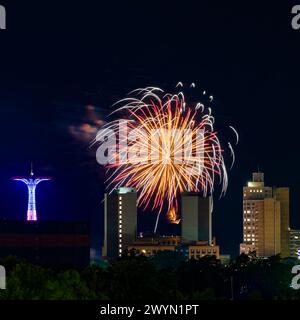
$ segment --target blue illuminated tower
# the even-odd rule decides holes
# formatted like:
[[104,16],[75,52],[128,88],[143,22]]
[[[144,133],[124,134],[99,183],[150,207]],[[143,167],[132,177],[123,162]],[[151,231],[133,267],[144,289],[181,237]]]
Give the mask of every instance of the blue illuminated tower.
[[36,200],[36,188],[39,183],[43,181],[47,181],[52,179],[48,177],[35,177],[33,171],[32,164],[31,167],[30,177],[13,177],[12,180],[16,181],[20,181],[26,184],[28,189],[28,198],[27,217],[27,221],[37,221]]

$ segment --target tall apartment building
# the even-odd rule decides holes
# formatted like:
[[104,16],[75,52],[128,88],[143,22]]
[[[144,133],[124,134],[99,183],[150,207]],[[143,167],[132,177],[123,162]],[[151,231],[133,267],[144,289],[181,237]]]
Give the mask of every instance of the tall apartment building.
[[122,255],[122,254],[128,247],[130,243],[135,242],[137,225],[137,195],[134,189],[122,187],[111,194],[105,194],[104,203],[104,241],[102,251],[102,256],[109,258],[115,258]]
[[289,188],[273,188],[264,185],[264,173],[253,173],[253,179],[243,189],[243,242],[240,246],[240,253],[248,253],[255,250],[257,256],[270,256],[280,253],[283,257],[289,255],[289,248],[288,244],[289,234]]
[[181,212],[182,224],[182,237],[183,241],[205,241],[210,244],[212,241],[212,201],[211,197],[202,197],[200,193],[187,192],[182,194],[182,208]]

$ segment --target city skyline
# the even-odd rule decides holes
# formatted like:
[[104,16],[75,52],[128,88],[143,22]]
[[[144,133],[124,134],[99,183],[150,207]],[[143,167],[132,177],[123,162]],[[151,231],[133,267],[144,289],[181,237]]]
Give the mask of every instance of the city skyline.
[[45,312],[53,318],[128,318],[201,317],[205,309],[219,316],[242,314],[260,304],[270,314],[271,309],[277,313],[282,307],[300,300],[300,172],[297,166],[299,157],[300,29],[300,0],[269,1],[151,1],[147,0],[97,1],[16,1],[0,0],[0,133],[1,137],[0,178],[0,312],[13,318],[42,318]]
[[[254,253],[258,256],[266,257],[279,254],[283,257],[294,256],[299,256],[300,231],[290,227],[290,217],[289,188],[285,187],[276,188],[265,186],[264,173],[259,171],[252,173],[252,181],[248,181],[247,186],[243,188],[243,238],[244,242],[240,244],[240,253]],[[144,234],[141,230],[137,231],[137,221],[138,217],[137,210],[138,204],[136,190],[126,187],[120,187],[111,194],[105,193],[104,197],[104,228],[101,237],[103,237],[103,244],[100,256],[110,258],[121,257],[125,249],[139,247],[138,243],[134,244],[138,238],[138,234]],[[181,229],[180,236],[183,242],[195,242],[194,252],[200,243],[207,249],[210,245],[216,246],[216,241],[213,237],[212,218],[212,196],[202,197],[200,193],[190,192],[182,192],[181,197],[181,212],[180,221]],[[174,237],[179,234],[158,234],[152,236]],[[217,246],[218,258],[220,253],[226,253]],[[30,191],[28,192],[28,207],[31,203]],[[31,164],[30,176],[32,180],[34,176]],[[27,212],[27,221],[38,221],[28,218],[28,210]],[[19,181],[20,177],[11,179]],[[161,250],[169,250],[168,247]],[[96,256],[90,258],[95,260]]]
[[[113,104],[133,89],[153,85],[172,90],[180,80],[185,84],[198,84],[193,90],[197,96],[196,89],[214,96],[214,107],[217,123],[231,123],[240,133],[240,142],[236,151],[236,165],[230,173],[229,187],[225,198],[215,202],[213,218],[214,232],[224,251],[238,254],[238,246],[233,244],[242,242],[241,187],[247,183],[250,173],[259,166],[268,178],[268,185],[287,185],[291,191],[291,225],[300,230],[299,218],[300,206],[297,199],[300,192],[299,175],[293,164],[298,157],[298,79],[299,33],[291,28],[291,8],[285,3],[261,4],[250,3],[246,10],[222,3],[217,7],[204,2],[196,6],[174,6],[174,14],[170,16],[170,8],[162,4],[159,11],[154,6],[123,4],[118,12],[109,4],[88,4],[84,16],[80,7],[70,13],[68,5],[62,4],[58,13],[53,5],[46,13],[41,3],[36,5],[35,10],[43,12],[43,20],[29,10],[25,3],[7,5],[7,12],[18,21],[18,27],[12,19],[7,29],[0,34],[2,43],[2,60],[0,84],[0,102],[3,122],[0,131],[4,138],[0,163],[0,218],[19,219],[24,217],[27,202],[24,187],[8,180],[15,175],[26,175],[30,161],[35,160],[39,174],[56,178],[53,182],[39,185],[37,200],[43,219],[82,220],[91,221],[92,228],[103,228],[104,173],[96,162],[93,151],[87,147],[95,128],[107,120]],[[145,211],[137,229],[152,231],[155,217]],[[160,224],[161,232],[175,233],[179,227],[161,219]],[[153,35],[155,46],[145,39],[145,34]],[[145,24],[144,21],[152,21],[154,15],[158,24]],[[93,239],[94,247],[101,240],[100,236]],[[82,21],[81,32],[77,32],[78,21]],[[19,25],[27,26],[31,36]],[[177,25],[174,21],[188,21]],[[70,24],[65,26],[66,16]],[[93,229],[93,234],[100,233]]]

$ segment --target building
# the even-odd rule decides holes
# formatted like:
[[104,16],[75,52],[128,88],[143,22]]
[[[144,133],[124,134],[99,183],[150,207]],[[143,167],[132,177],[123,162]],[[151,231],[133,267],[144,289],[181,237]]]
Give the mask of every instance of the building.
[[216,245],[216,241],[214,237],[211,242],[205,241],[184,242],[182,243],[181,247],[177,249],[178,251],[183,249],[183,251],[188,258],[189,259],[197,259],[197,260],[206,256],[215,256],[218,260],[220,257],[220,250],[219,246]]
[[281,233],[281,256],[284,257],[288,257],[290,252],[289,247],[289,229],[290,225],[289,198],[289,188],[285,188],[279,187],[281,188],[275,188],[274,191],[274,195],[276,199],[276,200],[280,202],[280,207]]
[[230,264],[231,258],[232,257],[228,254],[221,254],[219,258],[221,262],[221,264],[226,266]]
[[243,253],[248,255],[248,254],[252,253],[256,253],[257,249],[256,245],[254,244],[245,243],[241,243],[240,246],[240,253]]
[[292,257],[297,257],[299,260],[300,256],[300,230],[291,229],[289,233],[289,255]]
[[240,253],[256,252],[256,256],[269,256],[281,253],[283,257],[289,255],[288,245],[289,229],[289,188],[273,188],[264,185],[264,174],[260,172],[253,173],[253,179],[243,189],[243,242],[240,246]]
[[182,240],[187,242],[192,241],[205,241],[210,244],[212,241],[212,197],[202,197],[200,193],[187,192],[182,194],[181,208]]
[[104,203],[104,242],[102,252],[102,257],[115,258],[121,255],[136,238],[137,226],[137,195],[134,189],[122,187],[111,194],[105,194]]
[[12,221],[0,220],[0,259],[10,256],[14,256],[25,259],[34,264],[52,267],[69,267],[82,268],[88,266],[90,261],[90,246],[89,227],[86,222],[78,222],[44,221],[35,222],[21,221]]
[[139,238],[128,247],[128,254],[133,253],[137,255],[143,255],[147,257],[150,257],[162,251],[172,251],[181,252],[185,256],[187,260],[192,258],[199,259],[207,255],[211,256],[215,255],[218,260],[220,256],[219,246],[216,245],[215,238],[210,245],[207,241],[198,241],[182,242],[182,238],[179,236],[158,236],[160,237],[146,238]]
[[128,246],[128,252],[129,254],[133,253],[137,255],[143,255],[147,257],[150,257],[162,251],[175,251],[177,246],[181,243],[181,237],[179,236],[156,236],[154,237],[145,237],[138,238]]

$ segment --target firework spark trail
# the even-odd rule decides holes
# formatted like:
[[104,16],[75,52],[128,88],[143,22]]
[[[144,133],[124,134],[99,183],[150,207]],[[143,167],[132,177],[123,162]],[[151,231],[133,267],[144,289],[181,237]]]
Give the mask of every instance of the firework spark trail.
[[[175,224],[179,221],[175,214],[178,210],[178,194],[187,191],[200,192],[205,196],[213,193],[216,176],[218,177],[221,185],[221,196],[225,193],[228,185],[228,177],[222,149],[217,132],[214,131],[214,119],[211,108],[205,108],[204,104],[199,102],[193,107],[186,102],[183,92],[175,94],[165,94],[162,89],[154,87],[135,89],[125,98],[116,103],[119,107],[111,114],[119,113],[127,115],[120,121],[127,124],[129,134],[119,140],[107,166],[108,176],[107,183],[111,190],[124,186],[135,188],[138,193],[138,205],[143,208],[149,207],[158,210],[158,218],[163,209],[167,206],[169,220]],[[93,143],[99,142],[111,137],[119,130],[120,120],[113,120],[102,127]],[[228,143],[232,160],[231,168],[234,163],[234,151],[230,143]],[[235,133],[238,141],[238,134],[234,128],[230,127]],[[183,87],[182,83],[178,83],[177,87]],[[211,95],[208,100],[212,101],[213,97]],[[178,158],[182,161],[173,161]],[[198,132],[202,132],[199,138]],[[129,139],[131,133],[133,138]],[[204,90],[203,95],[207,94]],[[194,83],[191,87],[195,87]]]

